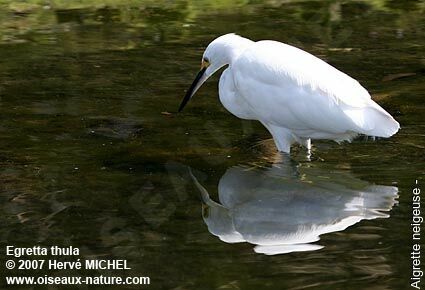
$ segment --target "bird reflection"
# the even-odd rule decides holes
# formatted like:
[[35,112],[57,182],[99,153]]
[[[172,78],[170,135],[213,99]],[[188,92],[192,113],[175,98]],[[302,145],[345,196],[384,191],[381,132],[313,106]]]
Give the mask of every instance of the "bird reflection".
[[398,188],[390,186],[373,185],[356,178],[344,171],[333,171],[315,167],[310,164],[302,165],[286,160],[286,162],[274,164],[267,168],[239,166],[228,169],[221,178],[218,187],[219,203],[214,201],[204,187],[192,176],[196,185],[201,192],[203,203],[203,218],[210,232],[221,240],[228,243],[248,242],[255,245],[255,252],[270,255],[304,251],[311,251],[324,248],[316,243],[323,234],[340,231],[363,220],[389,217],[387,213],[396,202]]

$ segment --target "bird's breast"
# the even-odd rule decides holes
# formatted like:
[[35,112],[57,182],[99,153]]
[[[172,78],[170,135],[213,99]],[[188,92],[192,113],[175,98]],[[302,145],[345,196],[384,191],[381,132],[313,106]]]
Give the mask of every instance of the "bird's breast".
[[219,85],[219,96],[220,100],[223,105],[229,112],[238,117],[243,119],[247,119],[251,120],[256,119],[254,114],[249,105],[240,94],[240,93],[236,87],[234,81],[231,68],[229,66],[223,73],[220,78]]

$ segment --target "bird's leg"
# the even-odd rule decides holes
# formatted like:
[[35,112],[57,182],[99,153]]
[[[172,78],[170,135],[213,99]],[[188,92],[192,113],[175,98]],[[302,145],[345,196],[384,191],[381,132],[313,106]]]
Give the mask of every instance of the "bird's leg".
[[312,161],[310,160],[311,156],[311,139],[309,138],[302,138],[296,137],[297,142],[301,145],[305,147],[307,150],[307,160]]
[[278,150],[282,152],[289,153],[290,153],[290,149],[291,145],[295,142],[295,140],[292,134],[288,129],[265,123],[261,123],[266,127],[273,137],[275,143]]
[[309,138],[310,139],[305,139],[304,144],[304,145],[307,149],[307,158],[310,162],[311,160],[310,161],[311,155],[311,139]]
[[298,142],[298,143],[306,148],[309,156],[311,155],[311,139],[309,138],[301,138],[297,136],[294,135],[295,141]]
[[311,139],[309,138],[305,139],[307,138],[302,138],[295,135],[293,135],[293,139],[294,138],[296,142],[305,147],[309,152],[311,149]]
[[301,144],[305,147],[306,147],[307,151],[310,152],[311,150],[311,139],[302,139],[301,138],[302,142]]

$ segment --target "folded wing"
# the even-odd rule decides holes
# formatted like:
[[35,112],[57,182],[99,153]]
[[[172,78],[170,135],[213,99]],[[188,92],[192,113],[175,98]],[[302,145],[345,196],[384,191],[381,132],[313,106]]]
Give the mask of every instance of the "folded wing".
[[235,85],[258,119],[263,122],[276,125],[283,125],[297,133],[300,137],[327,138],[333,134],[343,134],[349,132],[360,133],[373,136],[388,137],[397,132],[399,128],[398,122],[382,108],[372,100],[369,94],[357,81],[316,57],[295,47],[274,41],[260,41],[245,50],[232,65],[233,76]]

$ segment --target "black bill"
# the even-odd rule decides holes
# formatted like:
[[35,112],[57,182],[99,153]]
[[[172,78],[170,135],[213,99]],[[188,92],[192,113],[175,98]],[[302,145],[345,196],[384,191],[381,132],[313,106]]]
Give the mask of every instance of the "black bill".
[[194,80],[186,94],[179,107],[178,112],[181,112],[185,106],[199,88],[202,83],[203,82],[200,82],[203,77],[206,70],[206,67],[203,67],[198,73],[195,78],[195,80]]

